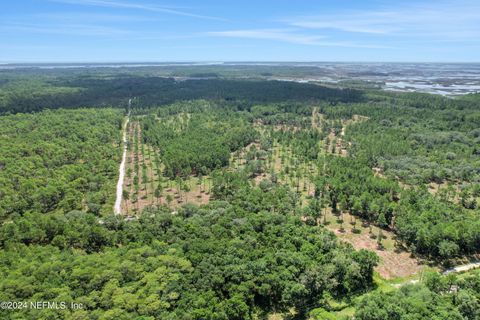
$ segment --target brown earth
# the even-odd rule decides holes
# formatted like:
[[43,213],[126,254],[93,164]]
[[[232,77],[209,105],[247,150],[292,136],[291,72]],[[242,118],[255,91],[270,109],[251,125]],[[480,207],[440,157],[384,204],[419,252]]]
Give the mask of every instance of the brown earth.
[[420,272],[424,267],[420,259],[415,258],[395,241],[395,236],[392,231],[384,230],[380,230],[383,236],[381,249],[377,242],[376,238],[371,238],[371,235],[379,236],[379,228],[372,226],[372,234],[369,233],[369,227],[357,218],[357,222],[356,227],[357,233],[353,232],[353,225],[349,222],[355,219],[349,214],[344,212],[343,216],[344,224],[343,222],[344,231],[341,231],[340,225],[337,221],[338,217],[331,214],[327,214],[327,221],[329,222],[326,227],[332,231],[343,241],[350,243],[356,249],[366,249],[375,252],[380,258],[380,264],[374,269],[385,279],[391,279],[399,277],[406,277]]

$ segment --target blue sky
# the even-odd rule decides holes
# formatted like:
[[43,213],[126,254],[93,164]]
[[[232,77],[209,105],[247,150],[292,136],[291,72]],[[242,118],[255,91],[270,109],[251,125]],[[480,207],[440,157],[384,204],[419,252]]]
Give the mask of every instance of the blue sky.
[[175,0],[22,0],[8,1],[0,1],[0,62],[108,62],[159,61],[405,61],[480,62],[480,0],[383,1],[379,0],[238,0],[232,1],[222,0]]

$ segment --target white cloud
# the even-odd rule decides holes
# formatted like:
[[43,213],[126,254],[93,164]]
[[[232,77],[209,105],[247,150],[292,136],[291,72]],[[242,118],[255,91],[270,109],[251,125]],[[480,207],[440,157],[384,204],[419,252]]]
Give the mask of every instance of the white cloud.
[[368,44],[363,44],[346,41],[329,41],[325,35],[311,35],[300,33],[294,29],[244,29],[242,30],[237,30],[217,31],[207,32],[204,34],[208,36],[221,37],[256,39],[272,40],[305,45],[326,46],[345,47],[368,48],[386,48],[388,47]]
[[404,5],[398,4],[394,7],[373,10],[351,11],[318,15],[311,15],[295,17],[284,20],[291,26],[309,29],[333,29],[346,32],[398,36],[468,39],[474,37],[480,37],[480,2],[467,0],[454,1],[450,0],[411,5]]
[[[122,15],[118,14],[96,13],[92,13],[78,12],[72,11],[74,12],[48,13],[41,13],[22,16],[25,21],[27,17],[31,21],[31,19],[40,20],[50,22],[54,21],[69,22],[73,21],[82,22],[103,22],[101,23],[110,22],[129,22],[152,21],[158,21],[158,19],[153,19],[141,16],[129,15],[126,14]],[[21,19],[17,15],[13,20],[17,21]]]
[[161,6],[148,4],[144,4],[136,2],[123,2],[108,0],[49,0],[54,2],[77,5],[81,5],[113,8],[126,9],[140,10],[154,12],[165,13],[175,15],[184,16],[202,19],[215,20],[219,20],[224,21],[225,19],[217,17],[202,15],[191,13],[168,6]]
[[379,34],[384,34],[391,33],[397,29],[385,22],[385,17],[389,13],[373,13],[368,18],[367,14],[354,14],[346,16],[340,16],[335,18],[329,17],[317,16],[301,17],[289,22],[292,26],[311,29],[336,29],[349,32]]
[[306,35],[295,33],[290,30],[286,29],[246,29],[242,30],[238,30],[218,31],[208,32],[205,34],[210,36],[225,37],[239,38],[260,39],[277,40],[281,41],[299,44],[305,44],[310,45],[317,44],[319,40],[324,38],[324,36],[314,36]]
[[0,30],[9,31],[15,31],[33,33],[54,34],[63,35],[86,36],[118,36],[131,34],[132,33],[128,30],[103,26],[94,25],[72,24],[68,24],[51,26],[47,26],[31,24],[8,24],[0,27]]

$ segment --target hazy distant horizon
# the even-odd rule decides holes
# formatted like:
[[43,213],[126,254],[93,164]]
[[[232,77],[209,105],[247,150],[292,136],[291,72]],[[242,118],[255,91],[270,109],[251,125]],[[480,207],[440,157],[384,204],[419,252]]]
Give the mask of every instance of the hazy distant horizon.
[[279,61],[273,60],[169,60],[147,61],[138,60],[126,61],[117,61],[113,60],[101,61],[53,61],[0,61],[0,65],[64,65],[68,64],[77,65],[95,65],[102,64],[109,65],[118,64],[133,65],[137,64],[154,65],[154,64],[163,65],[173,64],[184,65],[193,64],[198,65],[247,64],[276,64],[283,65],[304,63],[307,64],[337,64],[335,63],[342,64],[480,64],[480,61],[398,61],[380,61],[354,60],[350,61],[346,60],[277,60]]
[[370,87],[380,88],[392,91],[433,93],[447,96],[462,95],[480,91],[480,62],[428,62],[334,61],[196,61],[118,62],[109,62],[74,62],[22,63],[0,64],[0,70],[4,71],[13,70],[86,70],[101,69],[110,72],[136,72],[140,71],[156,77],[171,77],[182,80],[188,79],[237,78],[253,77],[267,80],[290,81],[305,83],[339,84],[354,81],[359,81]]

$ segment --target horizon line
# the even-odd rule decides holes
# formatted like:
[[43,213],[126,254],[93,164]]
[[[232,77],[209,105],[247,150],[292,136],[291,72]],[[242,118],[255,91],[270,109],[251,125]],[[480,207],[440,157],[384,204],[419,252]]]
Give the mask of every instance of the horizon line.
[[69,64],[73,64],[77,65],[84,64],[189,64],[187,63],[218,65],[226,63],[246,63],[244,64],[259,63],[275,64],[284,63],[422,63],[443,64],[447,63],[458,64],[480,64],[480,60],[478,61],[425,61],[391,60],[387,61],[375,60],[149,60],[144,61],[140,60],[130,60],[125,61],[121,60],[117,61],[112,60],[100,61],[82,61],[78,60],[68,61],[53,61],[0,61],[0,65],[37,65],[56,64],[60,65]]

